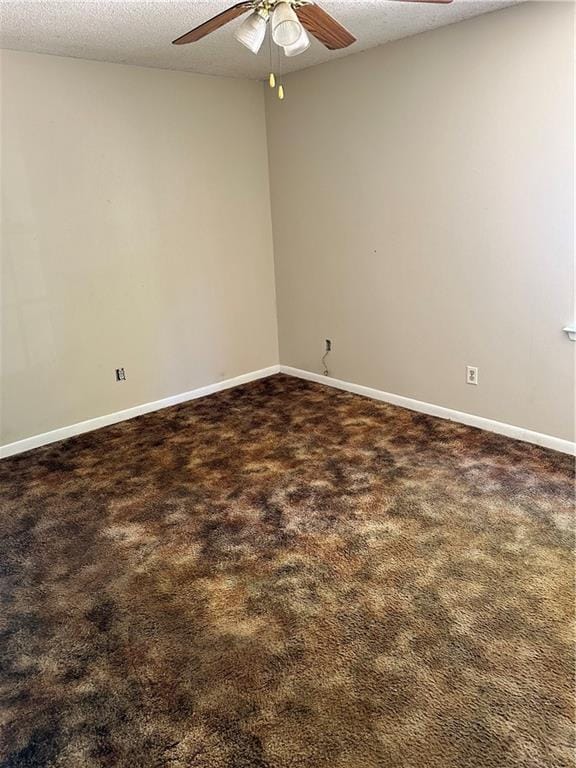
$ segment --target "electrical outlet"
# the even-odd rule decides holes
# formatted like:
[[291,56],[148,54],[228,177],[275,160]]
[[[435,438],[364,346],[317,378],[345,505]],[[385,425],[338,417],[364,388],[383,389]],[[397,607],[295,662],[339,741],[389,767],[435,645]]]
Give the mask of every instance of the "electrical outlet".
[[124,381],[126,380],[125,369],[123,368],[117,368],[115,372],[116,374],[116,380],[117,382]]
[[330,339],[326,339],[325,342],[325,352],[327,353],[331,351],[332,349],[332,342]]
[[466,380],[467,384],[476,385],[478,384],[478,367],[468,366],[466,368]]

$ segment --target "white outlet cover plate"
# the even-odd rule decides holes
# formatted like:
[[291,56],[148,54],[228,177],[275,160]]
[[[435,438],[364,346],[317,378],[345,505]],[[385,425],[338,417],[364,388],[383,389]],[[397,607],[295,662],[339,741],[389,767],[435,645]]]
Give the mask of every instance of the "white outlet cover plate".
[[478,368],[473,366],[467,366],[466,371],[466,380],[468,384],[477,385],[478,383]]

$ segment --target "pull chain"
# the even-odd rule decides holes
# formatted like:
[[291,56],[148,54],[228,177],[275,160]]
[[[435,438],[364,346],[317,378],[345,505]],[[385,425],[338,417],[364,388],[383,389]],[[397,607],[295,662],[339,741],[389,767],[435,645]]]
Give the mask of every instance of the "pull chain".
[[269,30],[269,57],[270,63],[269,86],[271,88],[275,88],[276,82],[276,78],[274,73],[273,60],[273,53],[272,32],[270,27]]
[[285,96],[284,86],[282,80],[282,67],[281,50],[279,46],[277,52],[278,60],[278,65],[277,69],[278,73],[278,79],[279,81],[277,94],[280,101],[284,100]]
[[270,70],[268,79],[269,87],[273,90],[278,84],[277,95],[279,100],[284,100],[285,96],[285,93],[281,75],[281,55],[280,50],[278,47],[277,56],[277,66],[276,70],[278,74],[277,77],[274,71],[274,49],[271,26],[268,31],[269,35],[269,52]]

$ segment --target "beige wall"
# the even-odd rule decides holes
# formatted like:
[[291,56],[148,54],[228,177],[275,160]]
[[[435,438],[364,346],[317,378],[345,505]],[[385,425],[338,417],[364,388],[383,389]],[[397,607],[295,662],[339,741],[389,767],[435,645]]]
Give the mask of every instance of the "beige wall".
[[[282,363],[319,372],[323,339],[333,339],[330,372],[335,377],[573,440],[574,350],[560,328],[573,319],[573,9],[569,3],[528,3],[288,76],[286,102],[268,99],[267,116]],[[0,440],[2,444],[185,391],[278,362],[265,126],[261,84],[21,53],[2,52],[2,338]],[[479,387],[464,384],[465,365],[480,367]],[[117,385],[113,369],[124,365],[129,380]]]
[[[267,106],[281,363],[319,372],[324,337],[334,340],[329,370],[334,377],[564,438],[574,439],[574,349],[560,328],[573,319],[573,5],[543,2],[522,5],[381,47],[286,77],[286,102],[268,98]],[[479,386],[465,384],[465,365],[479,366]]]
[[[258,83],[4,51],[2,55],[2,380],[1,444],[179,393],[277,363],[277,338],[263,91]],[[115,383],[114,368],[126,368],[127,382]]]

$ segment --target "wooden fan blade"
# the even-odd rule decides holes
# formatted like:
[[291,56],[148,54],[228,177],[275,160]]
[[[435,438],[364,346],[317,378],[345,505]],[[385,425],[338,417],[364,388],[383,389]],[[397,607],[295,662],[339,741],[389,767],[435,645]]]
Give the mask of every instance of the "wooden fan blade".
[[327,47],[331,50],[344,48],[356,42],[356,38],[345,28],[330,15],[319,6],[314,3],[308,3],[295,9],[296,13],[300,21],[305,28],[309,32]]
[[181,45],[194,42],[213,32],[244,13],[253,8],[253,3],[246,1],[238,3],[212,18],[190,31],[173,41],[174,45]]

